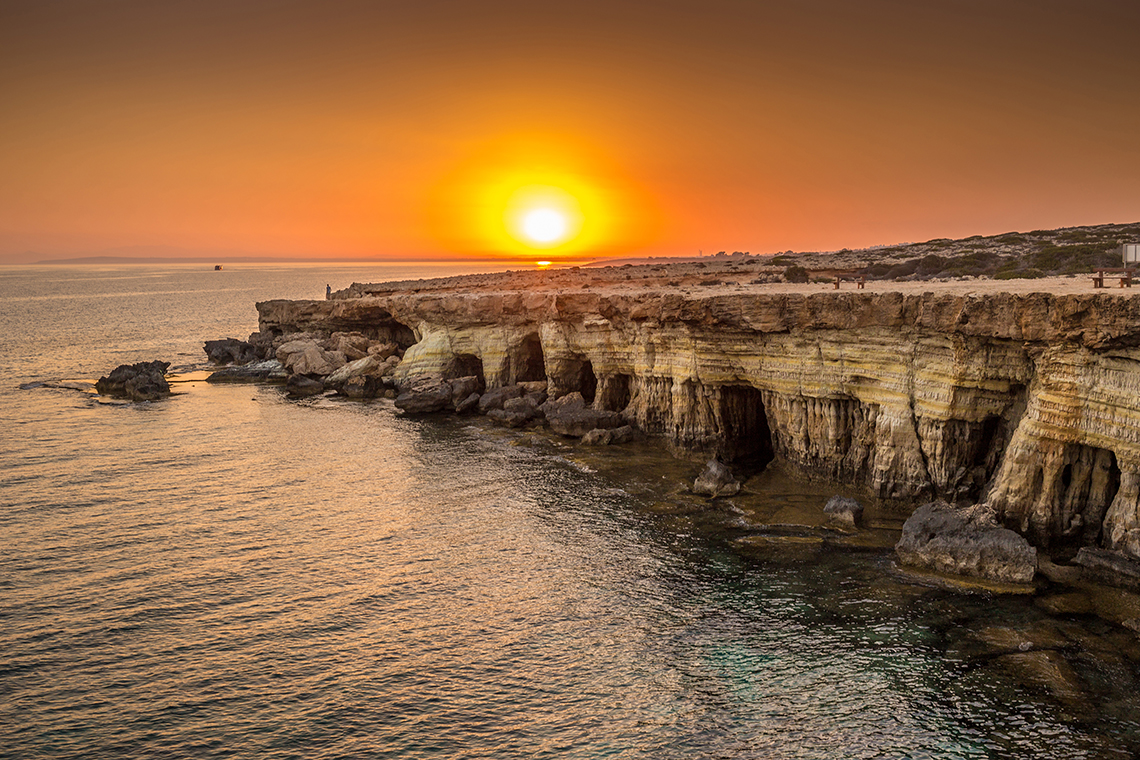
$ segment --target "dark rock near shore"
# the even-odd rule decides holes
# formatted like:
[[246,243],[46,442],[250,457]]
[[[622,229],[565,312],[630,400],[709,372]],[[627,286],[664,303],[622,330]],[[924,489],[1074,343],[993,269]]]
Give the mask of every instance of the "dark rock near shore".
[[244,365],[256,361],[260,358],[257,347],[247,342],[231,338],[206,341],[204,346],[207,356],[211,362],[218,364],[227,364]]
[[1118,586],[1140,590],[1140,562],[1116,551],[1085,547],[1080,549],[1073,561],[1074,564],[1082,568],[1082,575],[1095,580]]
[[96,389],[100,394],[120,398],[127,398],[133,401],[154,401],[171,393],[165,374],[171,363],[157,361],[143,362],[130,365],[121,365],[114,369],[108,376],[102,377],[96,382]]
[[850,529],[856,529],[862,525],[863,506],[856,500],[852,498],[835,495],[828,500],[824,507],[824,512],[828,517],[828,521],[843,528]]
[[229,366],[218,370],[207,377],[207,382],[213,383],[222,382],[252,382],[272,380],[283,381],[288,377],[285,369],[278,360],[272,359],[267,361],[253,362],[241,365]]
[[901,564],[943,573],[972,576],[1008,583],[1030,583],[1037,568],[1037,552],[1024,537],[997,524],[993,511],[984,503],[960,510],[944,502],[931,502],[918,508],[904,524],[902,536],[895,548]]
[[693,489],[694,493],[713,497],[734,495],[739,492],[741,486],[727,466],[715,459],[709,461],[704,470],[694,481]]
[[607,429],[595,429],[588,432],[582,439],[582,443],[588,445],[609,445],[625,443],[634,440],[637,436],[637,432],[631,425],[625,425],[617,428]]
[[412,414],[423,414],[436,412],[454,408],[452,397],[452,387],[449,381],[438,378],[426,378],[418,378],[414,383],[401,389],[395,401],[395,405],[404,412]]
[[319,380],[302,375],[291,375],[286,382],[286,391],[291,397],[300,398],[318,395],[324,392],[325,388],[324,383]]
[[552,430],[562,435],[581,438],[594,429],[609,429],[619,427],[625,423],[620,413],[594,409],[588,406],[580,393],[574,392],[557,399],[549,400],[542,404],[540,408]]
[[478,409],[481,414],[487,414],[491,411],[496,410],[501,410],[505,402],[511,399],[522,397],[526,392],[524,388],[518,385],[509,385],[488,390],[481,397],[478,404]]

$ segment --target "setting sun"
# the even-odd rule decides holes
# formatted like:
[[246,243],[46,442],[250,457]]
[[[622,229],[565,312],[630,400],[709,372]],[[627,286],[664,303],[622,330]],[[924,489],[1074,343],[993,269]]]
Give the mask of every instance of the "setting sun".
[[567,229],[567,225],[565,217],[555,210],[543,208],[531,211],[525,214],[522,221],[522,227],[524,234],[536,243],[548,244],[557,242],[565,236]]

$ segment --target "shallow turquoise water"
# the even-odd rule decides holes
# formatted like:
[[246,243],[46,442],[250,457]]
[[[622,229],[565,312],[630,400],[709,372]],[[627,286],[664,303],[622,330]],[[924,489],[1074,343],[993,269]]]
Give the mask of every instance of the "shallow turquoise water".
[[[404,418],[387,402],[287,401],[275,387],[183,384],[173,398],[154,404],[108,406],[74,390],[17,387],[30,381],[103,375],[118,363],[163,357],[183,366],[201,362],[200,341],[254,330],[253,300],[319,295],[337,272],[277,268],[201,273],[189,267],[121,267],[98,270],[4,270],[1,408],[6,425],[0,476],[0,694],[0,757],[497,758],[1071,758],[1132,757],[1140,745],[1134,636],[1088,615],[1048,616],[1032,600],[964,597],[899,581],[885,552],[828,552],[780,561],[758,557],[735,541],[750,531],[739,510],[676,499],[664,510],[651,489],[675,486],[688,465],[647,459],[645,482],[633,488],[602,466],[586,467],[571,444],[461,420]],[[1072,698],[1033,681],[971,646],[994,630],[1023,632],[1047,665],[1070,667],[1085,690]],[[1060,648],[1041,644],[1060,631],[1069,643]]]

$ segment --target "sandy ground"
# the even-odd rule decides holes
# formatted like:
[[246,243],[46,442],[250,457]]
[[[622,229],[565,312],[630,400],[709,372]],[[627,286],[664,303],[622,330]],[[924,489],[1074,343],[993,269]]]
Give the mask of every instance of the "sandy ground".
[[[813,272],[813,282],[797,284],[782,281],[783,267],[763,266],[758,259],[746,263],[710,260],[705,262],[667,263],[597,267],[538,269],[434,279],[363,285],[363,291],[377,295],[394,292],[505,292],[512,291],[545,292],[675,292],[695,297],[743,293],[831,293],[845,291],[870,293],[895,292],[914,294],[929,292],[965,294],[1007,293],[1099,294],[1124,297],[1140,296],[1140,280],[1131,288],[1119,288],[1119,277],[1106,277],[1104,289],[1094,288],[1091,275],[1009,280],[967,278],[905,281],[868,280],[861,292],[854,281],[843,281],[836,291],[833,274],[825,269]],[[350,297],[356,293],[341,291],[333,297]]]

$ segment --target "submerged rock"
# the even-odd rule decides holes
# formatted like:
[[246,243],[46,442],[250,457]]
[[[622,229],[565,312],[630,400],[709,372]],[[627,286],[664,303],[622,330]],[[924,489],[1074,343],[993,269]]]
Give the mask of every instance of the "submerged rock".
[[625,425],[617,428],[607,429],[600,428],[589,431],[582,439],[582,443],[588,445],[608,445],[625,443],[635,439],[638,432],[630,425]]
[[150,362],[144,362],[116,367],[108,376],[102,377],[96,382],[96,389],[100,394],[120,398],[127,398],[133,401],[152,401],[170,394],[170,386],[164,376],[171,363],[154,360]]
[[694,481],[693,493],[714,497],[735,495],[740,489],[740,483],[736,480],[727,466],[715,459],[709,461],[704,470]]
[[902,536],[895,548],[901,564],[943,573],[972,576],[1008,583],[1028,583],[1032,581],[1037,565],[1037,552],[1024,537],[997,524],[993,511],[984,503],[960,510],[944,502],[931,502],[918,508],[904,524]]

